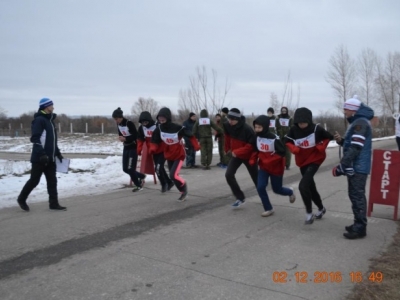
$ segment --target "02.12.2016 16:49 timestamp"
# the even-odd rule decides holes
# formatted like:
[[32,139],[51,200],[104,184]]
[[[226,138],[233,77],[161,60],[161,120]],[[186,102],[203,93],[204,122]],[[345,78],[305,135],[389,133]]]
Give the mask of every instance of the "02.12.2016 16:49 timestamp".
[[370,273],[364,274],[360,271],[349,272],[348,276],[344,276],[342,272],[336,271],[329,272],[325,271],[315,271],[311,276],[307,271],[296,272],[293,274],[289,274],[285,271],[277,271],[272,274],[272,279],[274,283],[278,283],[282,284],[290,282],[301,283],[340,283],[343,281],[349,281],[352,283],[360,283],[366,280],[373,282],[379,283],[383,281],[383,273],[379,271]]

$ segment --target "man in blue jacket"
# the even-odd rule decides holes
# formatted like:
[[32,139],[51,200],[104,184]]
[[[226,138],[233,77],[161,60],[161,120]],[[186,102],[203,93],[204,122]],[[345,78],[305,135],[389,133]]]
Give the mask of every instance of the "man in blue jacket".
[[367,178],[371,168],[372,142],[372,131],[370,121],[374,116],[374,111],[369,107],[357,99],[357,95],[352,98],[347,100],[344,104],[344,114],[350,124],[343,139],[337,132],[334,136],[337,143],[343,147],[343,157],[340,164],[332,170],[334,176],[346,175],[348,182],[348,195],[352,204],[352,208],[354,216],[354,224],[345,227],[346,232],[343,234],[345,238],[352,239],[362,238],[366,236],[366,229],[367,223],[366,210],[367,206],[366,199],[365,190]]
[[45,174],[49,196],[49,208],[52,210],[66,210],[66,207],[60,206],[58,200],[56,169],[56,158],[58,158],[61,162],[63,158],[57,145],[57,135],[54,120],[56,116],[53,112],[54,108],[52,100],[48,98],[42,98],[39,103],[39,110],[34,116],[31,126],[32,132],[31,141],[33,144],[31,156],[31,160],[32,166],[30,179],[27,181],[20,194],[17,201],[22,210],[29,211],[29,207],[26,203],[27,198],[33,189],[39,184],[42,174]]

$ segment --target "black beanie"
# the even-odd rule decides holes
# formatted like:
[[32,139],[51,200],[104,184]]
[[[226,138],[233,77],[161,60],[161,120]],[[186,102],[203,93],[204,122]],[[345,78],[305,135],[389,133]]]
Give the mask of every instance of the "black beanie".
[[239,121],[241,117],[241,113],[239,109],[235,108],[232,108],[228,113],[228,119],[234,120],[238,120]]
[[119,106],[112,114],[112,117],[115,118],[123,118],[123,112]]
[[191,112],[189,114],[189,118],[190,118],[195,115],[197,115],[195,113]]
[[226,107],[225,107],[221,109],[222,112],[226,114],[230,113],[229,112],[229,109]]
[[267,111],[268,112],[272,112],[270,113],[274,114],[274,109],[271,107],[269,107]]

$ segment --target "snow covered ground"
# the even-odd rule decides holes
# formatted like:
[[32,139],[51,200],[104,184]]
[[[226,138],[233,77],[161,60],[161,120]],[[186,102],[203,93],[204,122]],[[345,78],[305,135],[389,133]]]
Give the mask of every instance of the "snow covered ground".
[[[68,158],[68,153],[86,153],[109,154],[106,158],[76,159],[71,159],[70,170],[68,174],[57,173],[58,183],[58,193],[62,204],[62,198],[74,196],[81,196],[99,194],[115,189],[121,188],[125,184],[129,184],[129,176],[122,172],[121,161],[122,147],[121,143],[117,141],[116,135],[93,135],[87,136],[78,134],[59,138],[59,147],[64,156]],[[31,166],[30,161],[18,161],[0,160],[0,209],[5,207],[16,206],[16,200],[21,189],[29,178],[29,173]],[[0,136],[0,151],[26,153],[30,153],[31,149],[31,144],[28,137],[13,138]],[[28,199],[28,203],[48,201],[46,181],[43,175],[41,182],[33,191]],[[336,142],[331,142],[328,147],[337,147]],[[392,136],[374,140],[390,139],[395,138]],[[218,153],[218,149],[214,147],[214,153]],[[153,182],[150,178],[147,182]]]

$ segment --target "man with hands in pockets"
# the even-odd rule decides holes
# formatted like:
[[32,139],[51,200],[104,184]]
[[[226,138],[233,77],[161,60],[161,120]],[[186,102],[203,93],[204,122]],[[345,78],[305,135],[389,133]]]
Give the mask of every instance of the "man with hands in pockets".
[[354,216],[354,224],[345,227],[346,232],[342,235],[349,239],[356,239],[366,237],[366,231],[367,222],[366,211],[367,207],[365,191],[367,178],[371,168],[372,142],[372,131],[370,121],[374,116],[374,111],[369,107],[357,99],[357,95],[345,102],[343,107],[345,116],[350,124],[343,138],[336,131],[334,138],[339,145],[343,146],[343,156],[339,165],[333,168],[332,172],[334,176],[346,175],[348,183],[348,195],[352,204],[352,208]]

